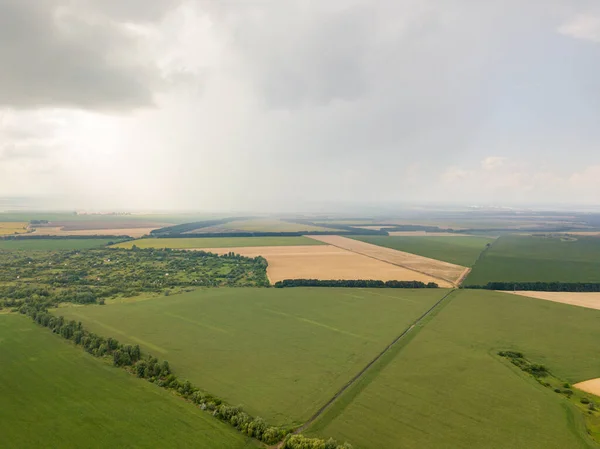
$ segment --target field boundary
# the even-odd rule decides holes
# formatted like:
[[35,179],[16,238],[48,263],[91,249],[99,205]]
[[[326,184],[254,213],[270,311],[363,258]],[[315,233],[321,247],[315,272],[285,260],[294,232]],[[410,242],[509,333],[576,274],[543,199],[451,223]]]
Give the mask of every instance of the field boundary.
[[451,289],[447,293],[425,312],[406,328],[374,358],[360,371],[356,374],[343,386],[316,412],[303,424],[294,431],[295,435],[304,431],[327,411],[337,400],[346,391],[364,377],[372,366],[375,364],[395,346],[401,339],[407,335],[419,324],[426,318],[432,314],[456,289]]
[[[393,262],[375,257],[356,250],[343,247],[334,243],[326,243],[344,250],[370,258],[376,260],[406,269],[420,274],[425,275],[434,279],[448,283],[454,288],[458,287],[459,283],[454,281],[419,270],[399,263]],[[310,234],[305,236],[309,238],[314,238]],[[415,255],[415,256],[424,258],[429,259],[422,256]],[[438,262],[440,262],[435,259],[431,259]],[[406,254],[412,254],[411,252]]]

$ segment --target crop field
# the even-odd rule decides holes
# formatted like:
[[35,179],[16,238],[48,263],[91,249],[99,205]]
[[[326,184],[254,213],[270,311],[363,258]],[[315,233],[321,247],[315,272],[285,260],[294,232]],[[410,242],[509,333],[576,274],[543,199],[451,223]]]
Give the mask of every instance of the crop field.
[[492,243],[494,240],[486,237],[470,236],[457,237],[451,236],[421,236],[417,237],[407,236],[353,236],[352,238],[358,240],[380,246],[410,253],[467,267],[471,267],[488,244]]
[[247,449],[257,447],[232,428],[220,422],[208,414],[151,384],[136,378],[89,355],[24,317],[13,315],[0,315],[0,424],[1,446],[7,448],[44,447],[77,448],[135,447],[144,448],[164,447],[232,449]]
[[230,237],[186,238],[151,238],[125,242],[115,245],[117,247],[131,249],[134,245],[140,248],[156,248],[189,249],[226,248],[251,247],[274,246],[293,246],[322,245],[324,244],[315,240],[300,236],[301,237]]
[[446,287],[450,287],[461,279],[468,270],[466,267],[457,265],[442,261],[400,251],[341,236],[326,235],[328,236],[311,236],[313,239],[336,246],[340,248],[370,257],[381,261],[400,266],[404,268],[422,273],[432,277],[437,278],[437,283],[441,286]]
[[27,222],[0,222],[0,236],[5,235],[10,235],[19,234],[27,232]]
[[555,292],[533,291],[518,291],[514,292],[506,292],[512,294],[551,301],[566,304],[600,310],[600,293],[596,292]]
[[87,328],[101,335],[114,337],[124,343],[139,344],[143,349],[169,362],[177,375],[235,405],[241,405],[251,414],[260,416],[274,424],[302,423],[413,321],[447,292],[439,289],[408,290],[400,289],[290,288],[279,289],[220,288],[198,290],[191,293],[136,302],[96,306],[62,308],[58,311],[67,318],[82,321]]
[[349,390],[310,429],[310,433],[329,436],[350,442],[358,449],[443,447],[462,448],[597,448],[587,437],[583,422],[584,414],[551,389],[542,386],[530,376],[496,355],[499,350],[521,351],[537,363],[543,364],[556,376],[570,383],[600,377],[600,355],[597,350],[597,342],[600,338],[600,311],[488,291],[462,290],[452,294],[450,301],[417,332],[382,359],[367,376]]
[[246,231],[257,232],[292,232],[315,231],[332,231],[328,228],[288,222],[276,219],[264,218],[259,219],[241,220],[236,220],[219,226],[227,231],[228,230]]
[[79,250],[95,248],[104,246],[115,241],[110,239],[41,239],[38,238],[34,239],[7,240],[0,239],[0,250]]
[[430,276],[333,246],[327,245],[316,245],[314,246],[283,246],[261,247],[223,248],[209,248],[204,250],[218,254],[225,254],[231,252],[248,257],[261,256],[268,260],[267,274],[271,283],[288,279],[352,280],[358,279],[420,281],[425,283],[434,282],[439,284],[444,282]]
[[517,282],[537,281],[578,282],[600,282],[600,239],[596,237],[578,236],[574,239],[565,239],[553,237],[507,235],[497,239],[477,263],[465,281],[465,285],[482,285],[492,281]]
[[135,238],[139,238],[143,236],[148,235],[154,230],[159,228],[154,227],[112,228],[93,229],[81,230],[69,230],[59,227],[52,227],[37,227],[32,234],[37,235],[60,236],[111,236],[109,235],[118,236],[127,236]]

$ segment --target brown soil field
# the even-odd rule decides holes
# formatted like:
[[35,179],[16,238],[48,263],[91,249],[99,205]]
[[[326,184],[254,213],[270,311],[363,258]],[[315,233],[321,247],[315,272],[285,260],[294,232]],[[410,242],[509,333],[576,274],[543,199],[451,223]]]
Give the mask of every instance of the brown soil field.
[[138,238],[148,234],[153,230],[158,228],[154,227],[148,228],[129,228],[107,229],[70,230],[58,227],[39,227],[31,234],[34,235],[65,236],[87,236],[102,235],[129,236],[134,238]]
[[573,387],[591,394],[598,396],[600,396],[600,378],[596,378],[578,383],[573,385]]
[[206,251],[221,254],[232,252],[249,257],[261,256],[267,259],[269,264],[267,272],[269,278],[272,283],[282,280],[289,279],[351,280],[355,279],[392,280],[420,281],[425,283],[435,282],[442,287],[451,287],[450,283],[439,280],[427,275],[384,262],[333,246],[326,245],[322,246],[279,246],[202,249]]
[[523,296],[545,300],[583,307],[600,310],[600,293],[594,292],[589,293],[585,292],[550,292],[528,291],[519,291],[515,292],[504,292]]
[[429,276],[439,279],[438,284],[443,280],[448,282],[452,286],[456,285],[463,276],[465,272],[469,268],[404,252],[367,243],[340,236],[330,235],[325,236],[306,236],[331,245],[401,267],[422,273]]

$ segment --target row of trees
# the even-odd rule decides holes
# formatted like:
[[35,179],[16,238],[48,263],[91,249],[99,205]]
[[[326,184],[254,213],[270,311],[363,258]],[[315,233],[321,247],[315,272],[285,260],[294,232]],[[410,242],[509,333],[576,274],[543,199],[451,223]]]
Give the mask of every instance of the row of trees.
[[558,292],[600,292],[600,283],[577,283],[555,282],[490,282],[485,285],[472,285],[466,286],[463,288],[472,289],[481,289],[492,290],[509,291],[513,290],[518,291],[535,291]]
[[175,392],[188,401],[209,412],[218,419],[231,425],[244,434],[267,444],[272,445],[284,440],[282,448],[291,449],[352,449],[348,444],[340,445],[333,440],[310,439],[299,435],[292,435],[291,430],[268,425],[262,418],[250,416],[239,407],[228,405],[220,399],[197,388],[187,380],[183,381],[173,374],[167,361],[160,361],[154,357],[142,354],[139,345],[124,345],[112,338],[106,338],[88,331],[83,327],[81,322],[67,321],[61,316],[57,317],[48,312],[42,303],[29,302],[20,308],[20,313],[30,316],[33,321],[81,347],[87,352],[97,357],[111,357],[114,366],[121,367],[140,378],[150,381],[161,387]]
[[288,280],[279,281],[274,284],[276,288],[299,287],[345,287],[368,288],[409,288],[413,289],[420,288],[439,288],[438,284],[431,282],[427,284],[419,281],[400,281],[392,280],[388,281],[374,280],[328,280],[306,279],[286,279]]
[[341,445],[331,438],[326,441],[315,438],[308,438],[301,435],[288,435],[284,441],[281,449],[352,449],[351,445],[347,443],[341,444]]

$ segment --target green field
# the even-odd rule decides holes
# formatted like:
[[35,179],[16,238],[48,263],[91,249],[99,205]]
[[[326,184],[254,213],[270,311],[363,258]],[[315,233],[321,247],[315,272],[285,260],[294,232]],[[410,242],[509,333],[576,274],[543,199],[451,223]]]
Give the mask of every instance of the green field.
[[151,238],[125,242],[115,245],[117,247],[130,249],[134,245],[140,248],[161,248],[184,249],[223,248],[248,247],[271,246],[291,246],[322,245],[325,243],[305,237],[300,236],[298,237],[232,237],[188,238]]
[[0,446],[8,448],[106,448],[110,447],[129,448],[193,448],[238,449],[258,447],[239,433],[206,413],[159,388],[91,356],[43,328],[37,326],[27,318],[15,315],[0,315]]
[[0,239],[0,250],[81,250],[101,247],[115,241],[115,239],[96,239],[92,238],[88,239],[36,239],[28,239],[12,240]]
[[598,447],[586,437],[582,413],[560,396],[496,355],[499,350],[511,349],[524,352],[529,358],[548,367],[553,374],[570,383],[600,376],[600,355],[596,347],[600,337],[600,311],[499,293],[463,290],[453,294],[450,301],[410,340],[396,347],[365,379],[345,393],[341,400],[310,429],[312,433],[325,435],[351,442],[356,449],[445,447],[452,448],[587,448]]
[[492,281],[516,282],[541,281],[550,282],[554,281],[567,282],[600,282],[600,238],[577,236],[575,241],[568,241],[557,237],[553,238],[544,237],[507,235],[497,239],[476,265],[465,281],[465,285],[482,285]]
[[296,288],[283,289],[220,288],[199,290],[191,293],[137,302],[98,306],[61,308],[58,312],[67,318],[83,322],[86,327],[101,335],[113,337],[124,343],[139,344],[143,349],[169,362],[177,375],[234,405],[242,405],[250,414],[259,416],[276,425],[303,422],[371,359],[447,291],[443,290],[361,289]]
[[374,236],[353,236],[354,239],[373,244],[448,262],[467,267],[471,267],[488,244],[494,242],[491,238],[475,236]]
[[[260,218],[256,219],[242,220],[232,221],[219,226],[219,228],[244,231],[257,232],[292,232],[315,231],[331,231],[331,228],[327,228],[309,225],[288,222],[276,219],[264,218]],[[202,232],[201,228],[198,232]]]

